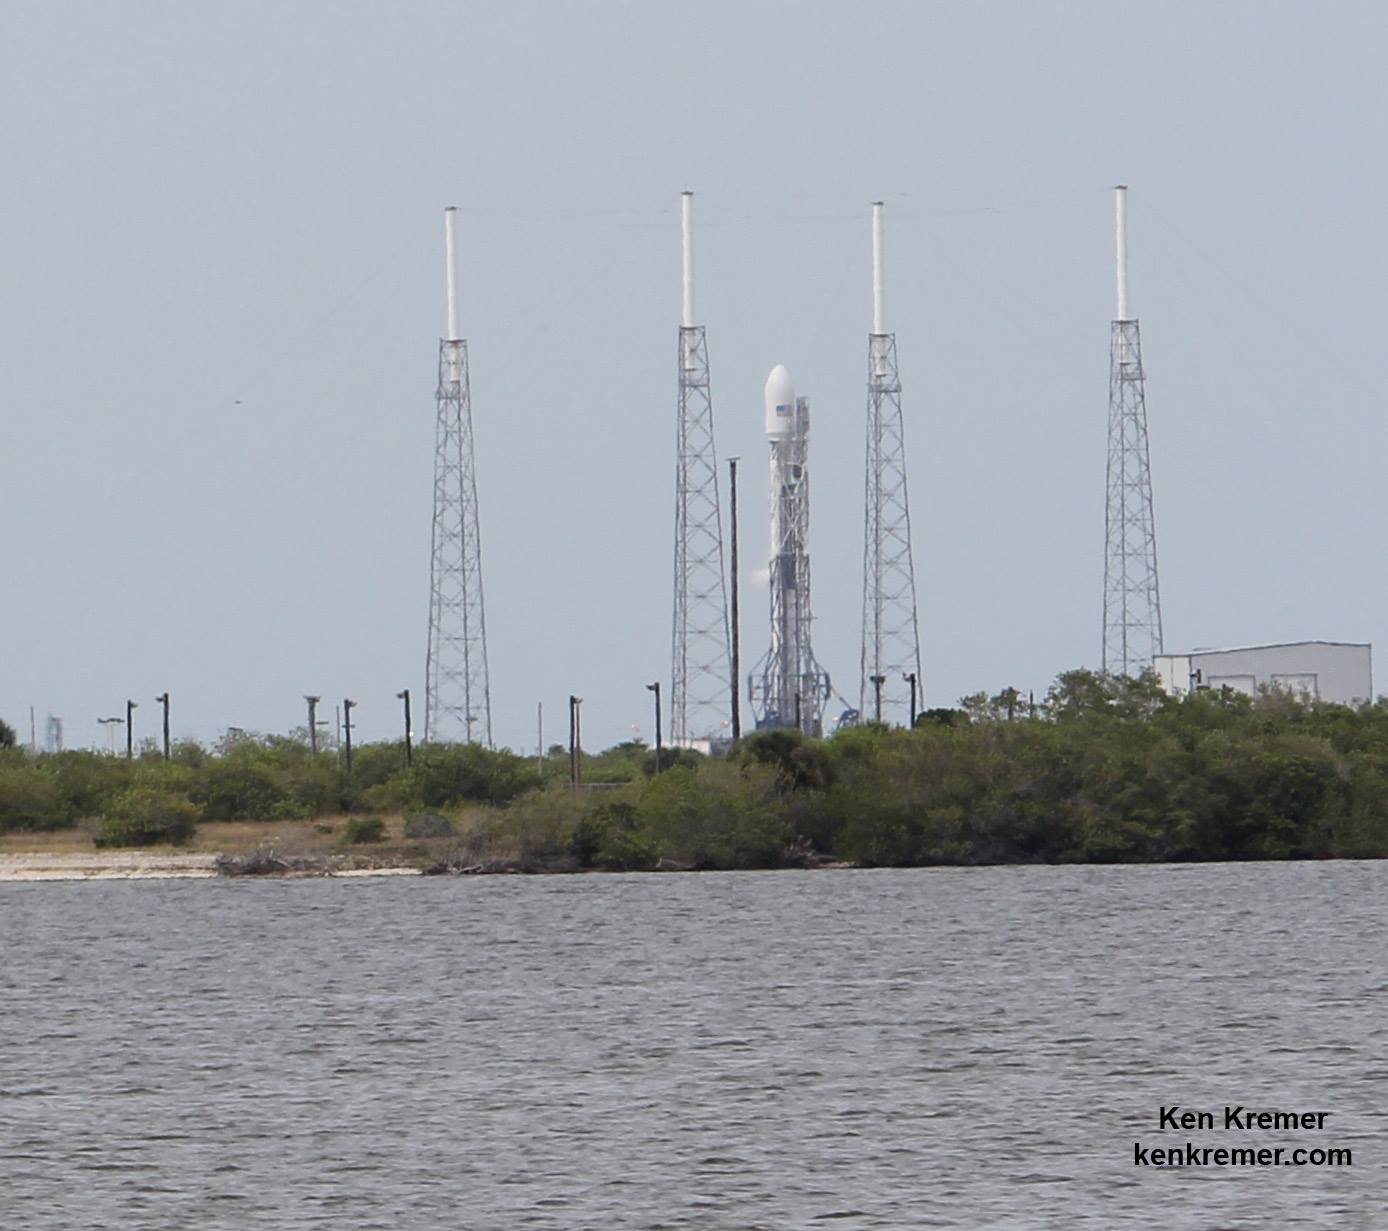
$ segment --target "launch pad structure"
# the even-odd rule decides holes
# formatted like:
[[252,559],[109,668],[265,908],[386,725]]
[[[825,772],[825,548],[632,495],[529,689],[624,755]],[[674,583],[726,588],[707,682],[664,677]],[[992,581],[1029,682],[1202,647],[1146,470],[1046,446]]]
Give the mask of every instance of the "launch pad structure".
[[681,324],[678,337],[678,396],[675,491],[674,596],[672,630],[671,743],[679,747],[724,738],[729,726],[730,637],[724,566],[722,523],[705,327],[695,324],[691,191],[681,195],[682,277]]
[[1111,339],[1106,490],[1104,597],[1102,663],[1104,671],[1131,677],[1153,666],[1155,657],[1164,653],[1159,591],[1143,363],[1139,323],[1130,313],[1128,298],[1126,185],[1115,188],[1117,314],[1111,326]]
[[873,308],[868,357],[863,594],[859,711],[863,717],[883,722],[890,710],[905,708],[909,727],[917,716],[909,711],[923,687],[900,384],[894,333],[887,332],[885,320],[882,202],[873,202],[871,215]]
[[459,335],[456,275],[456,207],[445,209],[446,336],[440,340],[436,400],[437,413],[432,532],[430,617],[426,669],[425,741],[493,744],[480,547],[480,534],[467,344]]

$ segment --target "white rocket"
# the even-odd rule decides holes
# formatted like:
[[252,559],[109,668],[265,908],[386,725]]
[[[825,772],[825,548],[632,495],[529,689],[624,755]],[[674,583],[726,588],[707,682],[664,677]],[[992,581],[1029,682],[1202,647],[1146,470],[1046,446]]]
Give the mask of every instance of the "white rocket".
[[764,388],[765,431],[769,441],[770,647],[762,666],[761,679],[753,682],[753,701],[760,704],[759,726],[798,726],[809,734],[820,734],[822,704],[828,690],[828,680],[814,659],[810,637],[812,617],[809,557],[807,547],[809,516],[809,401],[796,397],[792,380],[785,367],[778,364],[769,375]]

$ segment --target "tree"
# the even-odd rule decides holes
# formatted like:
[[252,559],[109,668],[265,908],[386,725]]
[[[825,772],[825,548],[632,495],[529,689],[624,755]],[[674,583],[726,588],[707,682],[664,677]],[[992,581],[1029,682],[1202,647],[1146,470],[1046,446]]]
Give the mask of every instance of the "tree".
[[17,738],[14,729],[7,723],[0,719],[0,748],[12,748],[16,746]]

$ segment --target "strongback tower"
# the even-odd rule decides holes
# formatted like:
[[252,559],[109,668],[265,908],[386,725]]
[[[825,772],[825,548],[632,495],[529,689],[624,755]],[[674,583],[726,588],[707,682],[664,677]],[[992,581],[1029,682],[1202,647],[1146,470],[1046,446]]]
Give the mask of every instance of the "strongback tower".
[[[872,326],[868,341],[868,372],[863,603],[859,709],[865,718],[875,718],[879,685],[883,717],[901,705],[909,710],[913,693],[919,697],[922,679],[903,425],[895,337],[885,327],[882,213],[882,202],[872,204],[872,263],[873,303]],[[910,688],[909,676],[915,676],[915,689]],[[908,726],[916,717],[908,713]]]
[[728,713],[729,639],[717,466],[705,328],[694,323],[691,211],[692,192],[681,196],[683,275],[682,315],[678,343],[678,394],[671,711],[671,741],[676,745],[722,736]]
[[808,400],[796,397],[789,373],[780,364],[771,371],[764,389],[765,427],[769,442],[769,533],[770,648],[749,685],[760,728],[797,727],[812,736],[822,735],[822,709],[829,692],[829,680],[815,659],[811,639],[813,621],[808,537],[810,502],[810,474],[808,458],[809,409]]
[[1163,648],[1143,366],[1138,321],[1130,316],[1127,289],[1126,186],[1115,188],[1117,291],[1117,318],[1112,323],[1109,394],[1104,601],[1102,653],[1104,671],[1131,676],[1151,667]]
[[440,341],[432,533],[430,618],[426,671],[425,741],[492,743],[489,688],[467,343],[459,337],[455,263],[455,207],[445,210],[447,333]]

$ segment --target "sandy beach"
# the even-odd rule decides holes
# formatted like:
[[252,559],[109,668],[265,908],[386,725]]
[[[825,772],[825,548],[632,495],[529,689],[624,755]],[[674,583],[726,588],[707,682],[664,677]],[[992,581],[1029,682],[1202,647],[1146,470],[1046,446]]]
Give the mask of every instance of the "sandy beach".
[[[0,881],[33,881],[111,879],[204,879],[218,877],[219,853],[171,853],[138,851],[104,852],[0,853]],[[326,870],[321,875],[350,876],[418,875],[418,869],[405,867]]]
[[219,855],[203,853],[156,853],[144,851],[111,851],[113,852],[15,853],[0,854],[0,881],[115,879],[210,878],[217,876],[216,863]]

